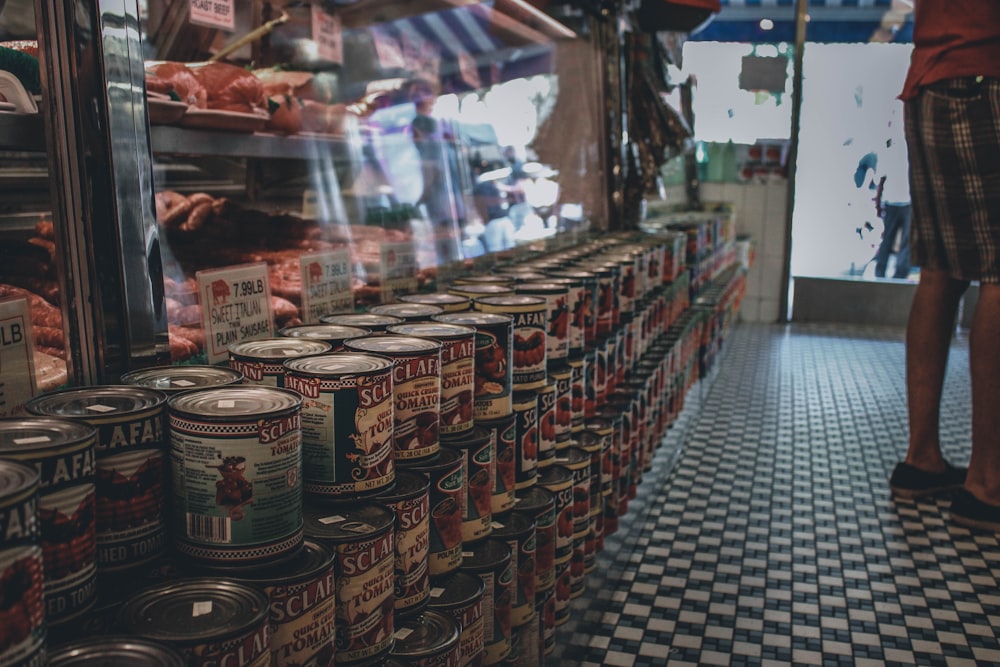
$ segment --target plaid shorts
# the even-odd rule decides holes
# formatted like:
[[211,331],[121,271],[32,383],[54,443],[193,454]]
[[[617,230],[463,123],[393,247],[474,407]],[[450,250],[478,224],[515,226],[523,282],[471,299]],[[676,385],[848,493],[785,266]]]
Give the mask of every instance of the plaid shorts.
[[951,278],[1000,284],[1000,80],[985,78],[947,79],[922,88],[918,96],[905,102],[905,121],[912,201],[911,260],[914,265],[945,271]]

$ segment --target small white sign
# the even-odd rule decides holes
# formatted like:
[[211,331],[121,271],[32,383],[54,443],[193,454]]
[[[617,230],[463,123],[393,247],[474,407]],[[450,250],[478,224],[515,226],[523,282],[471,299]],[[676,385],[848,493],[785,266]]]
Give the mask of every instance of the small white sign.
[[23,405],[34,396],[36,391],[34,365],[34,350],[31,340],[30,310],[27,299],[21,297],[0,302],[0,418],[24,414]]
[[300,258],[300,266],[302,290],[302,313],[303,321],[308,324],[318,322],[322,316],[334,313],[352,311],[354,303],[352,285],[352,267],[350,251],[345,249],[340,251],[328,251],[303,254]]
[[380,282],[382,303],[393,303],[398,295],[417,292],[418,284],[417,276],[418,270],[417,254],[412,243],[408,242],[400,243],[385,243],[381,245],[380,262]]
[[189,17],[192,24],[231,31],[235,30],[235,0],[189,0]]
[[266,262],[202,271],[196,273],[203,316],[208,362],[214,364],[228,360],[228,346],[241,341],[272,337],[274,333],[274,320],[270,297],[270,290]]
[[316,44],[318,56],[324,60],[339,64],[343,64],[343,37],[341,21],[339,16],[329,14],[323,10],[321,4],[313,4],[311,8],[311,16],[312,38]]

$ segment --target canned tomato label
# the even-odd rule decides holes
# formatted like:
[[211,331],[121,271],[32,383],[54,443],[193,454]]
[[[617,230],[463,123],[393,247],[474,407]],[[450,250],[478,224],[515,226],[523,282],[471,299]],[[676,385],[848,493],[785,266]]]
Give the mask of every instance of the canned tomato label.
[[512,416],[496,420],[480,421],[477,425],[489,431],[493,445],[494,463],[494,470],[491,503],[491,511],[495,514],[503,513],[513,508],[515,502],[516,478],[517,463],[516,458],[517,439],[516,434],[516,416]]
[[450,616],[435,610],[428,610],[417,616],[404,619],[398,623],[394,635],[394,645],[389,655],[411,667],[458,667],[460,660],[460,632],[457,622]]
[[231,368],[219,366],[198,365],[188,366],[163,366],[140,369],[123,374],[120,379],[122,384],[139,386],[160,391],[169,395],[189,390],[238,384],[244,382],[242,374]]
[[473,428],[473,402],[475,386],[475,344],[476,330],[470,327],[433,322],[392,326],[387,329],[388,333],[432,339],[441,343],[441,384],[440,431],[443,436],[465,432]]
[[302,396],[302,453],[304,493],[319,498],[354,498],[376,493],[390,486],[395,476],[395,462],[392,438],[394,423],[394,406],[392,398],[392,361],[383,357],[361,353],[339,352],[296,359],[286,362],[285,387]]
[[371,333],[370,329],[333,324],[321,324],[306,324],[279,329],[277,333],[281,337],[322,341],[330,345],[330,352],[343,349],[343,342],[348,339],[365,336]]
[[540,469],[551,465],[556,455],[557,442],[556,437],[556,386],[554,381],[547,381],[545,385],[538,390],[538,416],[539,424],[538,465]]
[[563,465],[551,465],[540,473],[538,481],[538,485],[547,489],[555,495],[556,505],[556,529],[555,564],[568,563],[572,553],[574,528],[573,505],[573,472]]
[[39,477],[38,516],[43,557],[45,616],[50,628],[80,616],[94,605],[96,598],[96,466],[95,457],[96,429],[85,422],[65,419],[38,417],[0,420],[0,457],[17,461],[34,467]]
[[440,446],[439,436],[441,388],[441,343],[433,340],[389,334],[350,340],[344,344],[348,350],[382,355],[392,359],[394,418],[393,439],[396,462],[429,458],[437,452]]
[[518,392],[515,396],[515,480],[516,490],[526,489],[534,485],[538,474],[539,458],[539,401],[537,392]]
[[158,558],[165,552],[167,544],[166,516],[167,470],[165,448],[165,403],[167,395],[156,390],[135,386],[114,385],[72,388],[38,396],[26,405],[28,411],[39,416],[64,417],[82,420],[97,429],[96,454],[96,507],[97,565],[102,572],[125,571]]
[[601,501],[601,471],[603,459],[602,447],[604,440],[594,432],[585,430],[576,435],[576,441],[578,445],[590,458],[589,469],[590,515],[594,514],[593,508]]
[[332,347],[323,341],[301,338],[278,337],[272,338],[242,341],[229,346],[229,367],[244,375],[244,383],[274,387],[281,387],[284,377],[284,362],[293,358],[330,352]]
[[569,607],[572,589],[571,572],[570,573],[571,562],[568,558],[565,562],[556,562],[555,569],[556,582],[555,589],[555,624],[557,627],[566,623],[569,619]]
[[301,431],[301,396],[292,391],[268,387],[241,386],[200,390],[172,396],[168,402],[176,540],[175,547],[180,554],[206,564],[257,565],[292,556],[302,544]]
[[543,656],[551,655],[555,648],[555,586],[540,590],[536,593],[536,602],[535,606],[538,616],[541,652]]
[[511,512],[495,519],[493,523],[493,537],[504,540],[511,547],[513,556],[511,565],[513,586],[513,592],[511,610],[511,622],[514,627],[526,624],[534,617],[535,579],[535,558],[536,550],[535,521],[524,514]]
[[483,599],[485,587],[483,581],[477,576],[464,572],[454,572],[445,578],[435,581],[430,591],[429,608],[448,614],[455,620],[460,629],[459,667],[477,666],[481,664],[484,645]]
[[554,582],[554,568],[556,537],[556,503],[554,494],[546,488],[536,486],[523,492],[519,492],[514,512],[525,515],[535,523],[535,591],[553,588]]
[[446,312],[441,306],[431,304],[411,303],[392,303],[372,306],[368,308],[368,313],[376,315],[385,315],[398,318],[408,323],[428,321],[432,316]]
[[368,330],[372,332],[384,332],[388,326],[405,323],[405,320],[399,317],[369,313],[348,313],[344,314],[332,314],[319,317],[320,323],[354,327]]
[[557,463],[572,471],[573,477],[572,495],[573,499],[572,515],[573,519],[573,539],[582,541],[588,531],[590,511],[590,454],[579,447],[571,446],[560,452],[560,456],[556,459]]
[[510,653],[512,592],[513,584],[511,565],[513,556],[511,549],[504,541],[490,537],[468,546],[463,554],[463,563],[462,570],[480,577],[484,584],[483,615],[485,620],[484,629],[484,654],[483,665],[497,665]]
[[610,268],[602,267],[587,266],[586,269],[593,272],[597,279],[597,298],[596,337],[609,335],[613,331],[616,317],[617,285],[614,272]]
[[409,464],[406,469],[423,474],[429,481],[429,505],[430,511],[428,568],[431,576],[439,576],[457,570],[462,562],[462,516],[464,504],[464,454],[446,446],[441,448],[437,457],[433,461]]
[[547,302],[543,298],[525,295],[500,297],[484,297],[474,300],[473,304],[477,311],[495,313],[505,313],[513,316],[512,358],[513,362],[513,388],[517,390],[539,389],[544,383],[546,378],[546,331],[547,327],[546,314]]
[[577,432],[583,429],[585,420],[585,402],[586,396],[585,383],[586,371],[585,366],[586,358],[583,354],[569,358],[568,364],[571,373],[570,384],[570,405],[571,409],[570,420],[570,432]]
[[398,298],[400,302],[412,304],[424,304],[442,308],[445,313],[459,312],[468,311],[471,306],[470,298],[454,294],[443,292],[436,293],[412,294],[400,295]]
[[38,473],[33,467],[0,458],[0,580],[3,584],[3,599],[0,605],[0,617],[4,631],[0,636],[0,665],[45,665],[45,650],[46,632],[42,549],[39,545],[40,531],[38,520]]
[[[530,621],[520,626],[515,626],[512,630],[511,652],[504,664],[510,667],[540,667],[540,647],[538,615],[533,611]],[[534,609],[534,601],[531,608]]]
[[[577,305],[574,309],[571,328],[571,353],[578,353],[593,345],[597,337],[597,327],[599,296],[599,283],[598,278],[594,273],[583,270],[555,270],[550,275],[554,278],[566,279],[578,281],[582,287]],[[575,345],[573,341],[573,327],[581,329],[582,341]]]
[[373,661],[389,652],[393,642],[394,622],[394,576],[395,546],[394,537],[395,515],[391,509],[382,504],[373,502],[360,502],[330,507],[307,507],[305,514],[305,530],[309,537],[325,544],[336,551],[335,569],[337,609],[335,658],[338,665]]
[[494,468],[493,444],[490,432],[482,428],[476,427],[468,434],[446,440],[447,446],[459,451],[462,455],[463,474],[465,483],[462,505],[463,510],[462,535],[463,544],[487,537],[491,533],[492,510],[492,495]]
[[572,370],[568,363],[563,363],[550,368],[550,376],[555,388],[555,440],[557,444],[557,448],[562,449],[559,445],[567,442],[571,438],[572,418]]
[[428,567],[430,518],[429,503],[429,481],[420,473],[408,471],[398,471],[394,487],[380,494],[377,499],[392,509],[396,517],[394,580],[394,609],[397,614],[409,614],[422,608],[428,602],[429,588],[429,571]]
[[513,316],[499,313],[471,313],[449,313],[432,317],[435,322],[467,326],[475,328],[474,391],[473,421],[484,419],[495,419],[509,416],[513,411],[512,400],[513,362],[512,358]]
[[243,583],[208,577],[197,577],[158,585],[143,589],[125,602],[119,611],[117,624],[125,633],[163,642],[181,652],[190,667],[216,667],[223,664],[238,667],[256,667],[269,665],[271,661],[271,626],[269,622],[269,599],[263,592]]
[[590,433],[600,440],[600,449],[602,462],[599,482],[601,495],[606,497],[611,494],[614,482],[612,462],[612,451],[614,428],[613,421],[595,418],[587,421],[585,433]]
[[585,354],[585,362],[583,366],[584,412],[585,420],[591,418],[596,414],[597,408],[597,375],[598,353],[596,347]]
[[545,276],[544,281],[567,288],[566,306],[568,313],[568,354],[578,354],[583,351],[585,343],[584,329],[585,325],[583,308],[585,292],[583,279],[571,277],[563,275]]
[[540,297],[546,300],[546,357],[548,363],[565,360],[569,354],[571,310],[569,304],[569,290],[567,286],[555,283],[537,282],[539,283],[520,283],[515,286],[515,293]]
[[312,540],[305,540],[302,549],[293,560],[277,565],[236,574],[219,572],[238,581],[255,586],[265,592],[269,599],[271,638],[271,665],[275,667],[294,667],[308,664],[328,665],[333,663],[336,608],[335,557],[332,549]]
[[608,392],[609,381],[613,370],[613,358],[615,346],[615,339],[613,335],[604,339],[598,343],[594,379],[595,405],[599,408],[605,404]]

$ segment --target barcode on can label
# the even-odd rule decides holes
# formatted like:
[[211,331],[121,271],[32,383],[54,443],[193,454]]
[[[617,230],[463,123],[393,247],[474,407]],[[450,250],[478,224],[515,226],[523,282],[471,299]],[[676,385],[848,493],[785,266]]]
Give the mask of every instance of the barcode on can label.
[[186,526],[187,534],[190,538],[209,543],[226,544],[232,542],[231,525],[230,517],[216,517],[190,513],[186,514]]

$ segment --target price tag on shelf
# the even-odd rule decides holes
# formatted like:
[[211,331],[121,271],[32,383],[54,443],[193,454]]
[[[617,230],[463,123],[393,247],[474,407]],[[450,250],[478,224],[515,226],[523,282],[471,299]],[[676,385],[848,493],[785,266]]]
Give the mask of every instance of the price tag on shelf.
[[235,0],[189,0],[189,19],[192,24],[231,31],[235,30]]
[[308,324],[317,323],[322,315],[353,310],[352,269],[350,254],[348,250],[304,253],[300,258],[300,266],[302,290],[302,309],[303,321]]
[[30,310],[27,299],[20,297],[0,301],[0,418],[24,414],[23,405],[36,393],[34,361],[34,350],[31,340]]
[[269,281],[266,262],[196,272],[203,319],[207,357],[210,364],[220,363],[228,359],[228,347],[235,342],[275,336],[274,321],[271,303]]
[[418,284],[417,276],[418,270],[417,255],[413,244],[409,242],[401,243],[385,243],[381,244],[380,261],[380,282],[382,303],[391,303],[395,301],[397,295],[417,292]]
[[339,16],[329,14],[323,10],[321,4],[312,4],[311,9],[311,17],[312,39],[316,44],[319,58],[338,64],[343,64],[343,31]]

